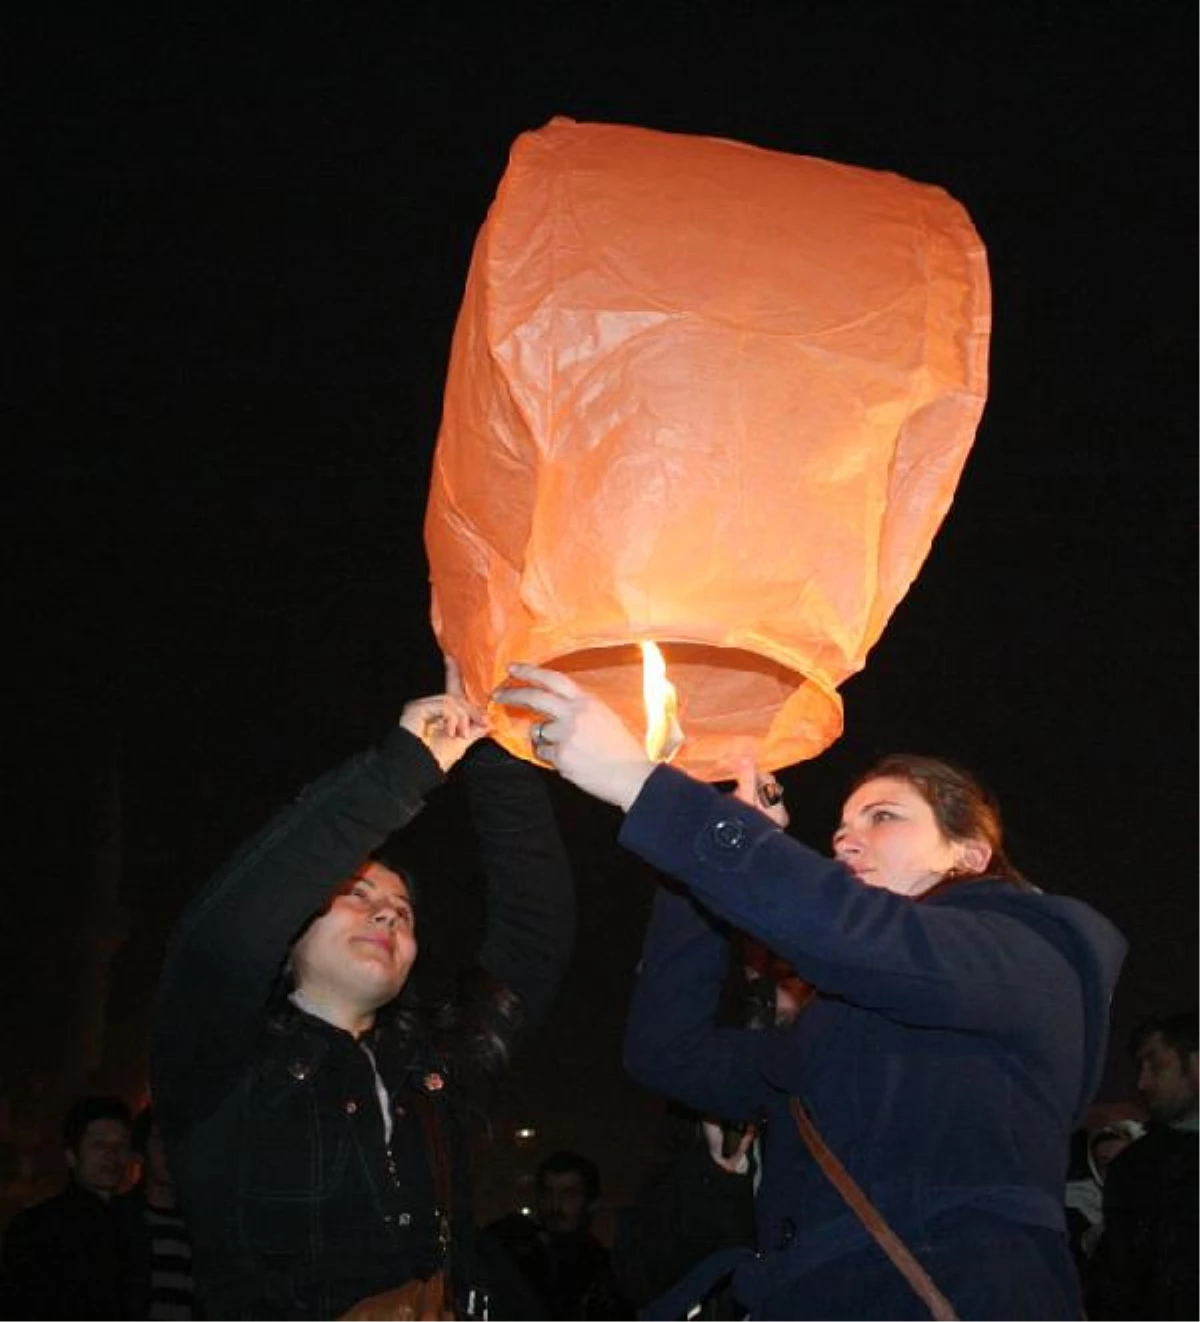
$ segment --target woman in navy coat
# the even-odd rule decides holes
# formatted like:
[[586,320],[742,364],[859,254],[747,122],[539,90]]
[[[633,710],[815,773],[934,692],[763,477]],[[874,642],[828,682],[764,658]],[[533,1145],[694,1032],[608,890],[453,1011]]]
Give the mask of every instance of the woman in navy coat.
[[[1020,877],[1004,857],[998,811],[973,779],[934,758],[887,759],[858,782],[846,800],[830,860],[785,834],[783,805],[763,801],[764,778],[747,762],[733,797],[649,759],[612,711],[559,672],[516,665],[498,700],[539,713],[533,732],[538,756],[582,789],[625,810],[621,844],[684,885],[656,897],[626,1036],[626,1065],[640,1084],[706,1112],[761,1125],[765,1169],[757,1200],[758,1248],[734,1273],[734,1290],[754,1318],[920,1318],[929,1309],[869,1235],[803,1145],[789,1107],[798,1096],[826,1142],[957,1310],[965,1318],[1078,1318],[1081,1304],[1062,1211],[1070,1136],[1094,1094],[1105,1058],[1110,1001],[1126,942],[1108,921],[1082,902],[1043,894]],[[730,928],[755,936],[821,992],[789,1029],[760,1032],[718,1025],[718,1001],[726,973]]]

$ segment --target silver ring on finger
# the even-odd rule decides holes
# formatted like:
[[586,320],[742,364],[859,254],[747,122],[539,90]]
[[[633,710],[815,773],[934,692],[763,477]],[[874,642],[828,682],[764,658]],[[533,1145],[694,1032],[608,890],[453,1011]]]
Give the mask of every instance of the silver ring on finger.
[[784,799],[784,790],[778,781],[772,779],[766,781],[759,787],[758,798],[764,807],[770,808],[779,804]]

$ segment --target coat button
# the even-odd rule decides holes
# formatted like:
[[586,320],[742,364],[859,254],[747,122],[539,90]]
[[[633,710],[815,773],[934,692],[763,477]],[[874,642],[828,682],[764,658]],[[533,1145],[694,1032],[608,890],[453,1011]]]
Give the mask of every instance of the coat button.
[[713,840],[720,849],[727,851],[739,850],[744,846],[746,838],[746,829],[743,823],[737,819],[721,819],[712,825],[710,829]]
[[308,1062],[300,1059],[294,1059],[289,1063],[288,1072],[295,1080],[302,1081],[308,1077],[310,1072],[310,1068]]
[[354,1115],[358,1109],[358,1104],[356,1100],[352,1098],[345,1100],[344,1107],[345,1113],[349,1115]]

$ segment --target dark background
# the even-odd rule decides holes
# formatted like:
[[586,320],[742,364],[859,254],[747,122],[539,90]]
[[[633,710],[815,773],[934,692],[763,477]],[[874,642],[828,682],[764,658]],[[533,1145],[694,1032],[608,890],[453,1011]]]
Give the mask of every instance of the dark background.
[[[824,757],[785,772],[797,835],[825,843],[848,775],[880,750],[908,747],[961,759],[990,781],[1005,806],[1013,857],[1039,884],[1094,902],[1133,943],[1116,999],[1106,1101],[1132,1095],[1123,1038],[1142,1014],[1196,1003],[1195,563],[1195,6],[1188,3],[810,3],[761,0],[236,5],[184,3],[24,7],[5,40],[11,135],[7,482],[10,774],[0,1018],[4,1115],[38,1116],[37,1090],[70,1073],[86,1011],[101,1009],[108,1028],[102,1078],[134,1095],[143,1083],[146,1019],[166,930],[209,871],[297,786],[378,736],[408,697],[440,686],[420,529],[450,340],[471,249],[516,135],[558,115],[718,136],[903,174],[943,186],[968,208],[990,252],[994,313],[990,400],[955,502],[924,568],[860,675],[845,685],[846,734]],[[657,1108],[620,1075],[619,1036],[651,888],[646,872],[614,847],[617,814],[555,784],[581,887],[581,943],[554,1019],[496,1103],[496,1161],[484,1174],[484,1207],[508,1200],[510,1125],[538,1126],[534,1155],[565,1144],[597,1155],[615,1197],[640,1174]],[[410,834],[414,862],[427,878],[473,875],[456,789],[448,786]],[[466,949],[479,915],[426,884],[425,964]],[[89,962],[104,931],[120,942],[108,989]]]

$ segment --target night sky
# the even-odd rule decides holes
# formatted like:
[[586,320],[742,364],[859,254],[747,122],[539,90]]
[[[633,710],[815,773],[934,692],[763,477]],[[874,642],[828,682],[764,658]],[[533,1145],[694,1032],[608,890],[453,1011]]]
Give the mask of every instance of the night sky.
[[[1131,938],[1103,1098],[1130,1096],[1123,1037],[1142,1014],[1196,1003],[1195,454],[1195,6],[1178,1],[936,4],[743,0],[239,5],[184,2],[167,5],[26,6],[6,41],[11,141],[7,479],[11,685],[0,1086],[19,1092],[32,1069],[54,1071],[78,1000],[83,931],[97,923],[94,842],[113,765],[120,765],[124,853],[120,898],[130,924],[113,973],[108,1078],[136,1088],[162,940],[182,905],[237,842],[303,783],[381,734],[407,698],[439,686],[421,526],[449,344],[473,242],[517,135],[557,115],[714,136],[906,175],[945,188],[968,209],[990,253],[994,314],[989,403],[955,501],[924,568],[859,675],[844,686],[846,735],[820,759],[785,771],[795,833],[824,847],[848,776],[878,752],[907,747],[969,764],[999,793],[1015,861],[1040,885],[1094,902]],[[619,1035],[653,882],[614,842],[617,814],[555,784],[580,883],[582,941],[553,1020],[497,1101],[497,1130],[518,1119],[540,1126],[546,1141],[598,1154],[615,1192],[637,1175],[656,1107],[620,1076]],[[438,892],[434,878],[457,876],[477,896],[460,797],[448,785],[410,834],[423,889],[426,976],[470,946],[474,908]]]

